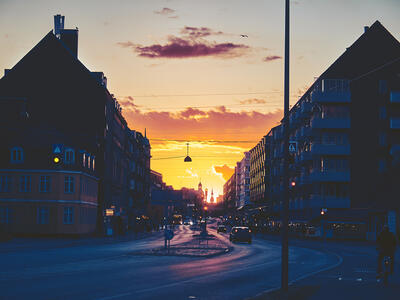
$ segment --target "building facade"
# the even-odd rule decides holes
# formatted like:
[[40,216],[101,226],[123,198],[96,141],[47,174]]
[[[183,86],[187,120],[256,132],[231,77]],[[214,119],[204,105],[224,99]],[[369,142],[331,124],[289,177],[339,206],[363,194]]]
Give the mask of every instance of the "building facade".
[[[290,188],[289,209],[294,213],[299,213],[309,219],[320,215],[322,209],[329,211],[341,209],[378,207],[381,195],[377,188],[392,159],[390,152],[394,153],[397,148],[397,127],[398,110],[396,102],[397,86],[393,78],[398,69],[387,75],[393,79],[375,78],[374,85],[369,85],[365,75],[400,58],[400,44],[378,21],[369,28],[365,28],[364,34],[322,74],[290,110],[290,140],[297,142],[297,151],[293,156],[289,166],[290,182],[295,183]],[[270,169],[270,197],[274,210],[278,211],[282,209],[283,173],[283,126],[276,126],[268,135],[272,137]],[[378,91],[384,88],[385,92]]]
[[268,188],[268,184],[269,168],[267,164],[267,161],[269,158],[267,146],[267,136],[264,136],[258,144],[249,151],[250,153],[250,201],[257,206],[265,205],[269,202],[267,200]]
[[239,162],[237,164],[237,179],[236,183],[237,187],[237,193],[238,199],[237,206],[238,208],[242,208],[249,204],[250,204],[250,152],[245,152],[244,155],[243,159]]
[[224,203],[224,207],[229,211],[235,210],[236,206],[237,197],[236,190],[236,174],[237,172],[235,167],[235,170],[231,177],[226,182],[223,187],[223,191],[224,199],[223,198]]
[[[35,150],[35,141],[29,138],[32,130],[36,132],[39,137],[44,138],[48,130],[56,132],[55,137],[47,140],[49,144],[43,148],[43,154],[50,155],[51,148],[58,143],[62,146],[59,154],[61,162],[58,167],[58,175],[62,170],[69,171],[70,165],[65,163],[64,157],[70,157],[69,147],[73,149],[76,165],[79,161],[90,170],[87,180],[91,182],[95,180],[98,187],[95,195],[90,195],[96,198],[97,230],[103,232],[105,224],[110,225],[109,217],[116,216],[121,217],[125,228],[130,217],[147,205],[150,197],[150,145],[148,139],[138,132],[130,130],[122,114],[122,110],[117,100],[107,89],[107,80],[102,72],[91,72],[78,60],[78,38],[77,30],[68,31],[63,28],[64,19],[55,15],[55,31],[48,34],[11,69],[7,70],[0,80],[0,99],[4,99],[5,110],[11,117],[13,111],[19,111],[19,115],[14,115],[14,119],[9,121],[0,130],[5,142],[0,145],[5,160],[13,156],[11,154],[20,148],[28,154]],[[13,123],[23,124],[19,121],[22,115],[30,125],[23,127],[19,126],[19,140],[14,140],[11,131]],[[43,163],[30,170],[47,171],[48,165]],[[53,186],[53,192],[63,193],[63,188],[61,184]],[[1,163],[0,172],[8,172],[10,166]],[[0,204],[11,197],[0,194]],[[78,200],[80,195],[74,193],[74,199]],[[42,234],[53,233],[45,229]],[[72,233],[67,230],[59,233]],[[105,216],[106,209],[110,215]],[[80,172],[79,168],[73,172]],[[82,232],[77,229],[76,233]]]

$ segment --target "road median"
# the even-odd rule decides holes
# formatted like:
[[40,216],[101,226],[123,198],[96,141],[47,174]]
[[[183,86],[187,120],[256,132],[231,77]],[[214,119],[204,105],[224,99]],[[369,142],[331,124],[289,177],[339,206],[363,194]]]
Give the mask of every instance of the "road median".
[[196,235],[195,233],[190,241],[168,247],[161,247],[137,251],[131,252],[130,255],[144,255],[167,256],[197,257],[208,258],[220,255],[225,254],[233,250],[233,247],[229,246],[213,235],[209,234],[205,236],[200,234]]

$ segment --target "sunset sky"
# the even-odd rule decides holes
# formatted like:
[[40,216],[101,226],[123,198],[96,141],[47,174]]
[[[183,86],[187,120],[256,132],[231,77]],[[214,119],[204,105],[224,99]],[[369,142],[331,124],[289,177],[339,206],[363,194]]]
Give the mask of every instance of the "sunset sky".
[[[131,129],[143,132],[146,127],[152,148],[151,168],[163,174],[164,182],[175,187],[196,187],[201,178],[204,187],[214,190],[216,196],[222,193],[223,185],[238,160],[273,126],[277,125],[282,116],[283,89],[284,0],[118,0],[112,1],[0,0],[0,69],[11,68],[53,28],[53,14],[66,15],[66,28],[79,28],[79,43],[78,58],[92,71],[103,71],[108,78],[108,89],[117,97],[123,108],[123,113]],[[363,33],[363,28],[378,20],[398,39],[400,30],[400,0],[292,0],[291,8],[291,104],[295,103],[309,85]],[[186,142],[190,142],[191,163],[184,163],[182,158],[170,159],[166,158],[186,155]]]

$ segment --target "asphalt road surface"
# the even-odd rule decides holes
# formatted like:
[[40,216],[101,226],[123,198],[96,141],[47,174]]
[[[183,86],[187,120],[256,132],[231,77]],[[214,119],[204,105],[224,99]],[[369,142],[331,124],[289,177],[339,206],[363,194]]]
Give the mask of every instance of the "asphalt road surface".
[[[103,300],[116,299],[121,300],[136,299],[244,299],[258,294],[264,291],[279,287],[280,283],[280,247],[278,241],[271,241],[255,237],[252,244],[234,244],[234,250],[226,254],[210,258],[173,257],[169,256],[131,255],[132,251],[163,246],[162,232],[145,239],[114,243],[78,244],[62,248],[42,247],[33,250],[28,247],[0,253],[0,299],[84,299]],[[290,281],[303,279],[341,264],[343,258],[332,252],[326,251],[321,247],[314,249],[297,245],[290,247]],[[177,244],[190,240],[193,233],[189,226],[178,226],[175,231],[175,236],[171,244]],[[208,227],[210,231],[229,244],[228,234],[216,234],[215,224]]]

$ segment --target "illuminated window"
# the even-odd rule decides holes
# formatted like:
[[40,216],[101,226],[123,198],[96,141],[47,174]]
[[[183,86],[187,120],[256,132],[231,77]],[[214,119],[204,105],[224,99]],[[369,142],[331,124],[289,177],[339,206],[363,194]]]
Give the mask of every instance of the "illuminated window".
[[31,192],[31,176],[29,175],[24,175],[20,176],[20,192]]
[[11,163],[22,163],[24,158],[23,153],[23,149],[20,147],[15,147],[11,149]]

